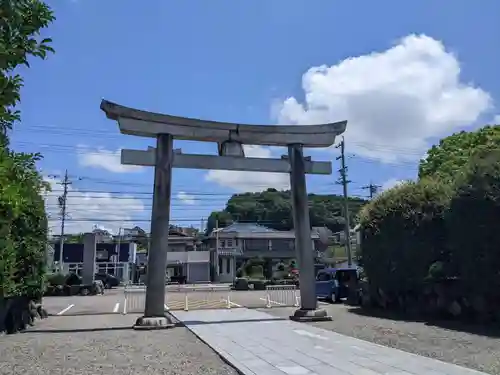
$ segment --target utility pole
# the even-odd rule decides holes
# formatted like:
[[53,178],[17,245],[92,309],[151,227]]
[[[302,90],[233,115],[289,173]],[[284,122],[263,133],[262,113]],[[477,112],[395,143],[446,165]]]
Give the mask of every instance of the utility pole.
[[339,145],[336,146],[336,148],[340,148],[341,155],[335,159],[342,161],[341,162],[340,175],[340,179],[337,183],[343,186],[344,207],[345,229],[344,227],[345,237],[345,243],[346,251],[348,259],[348,266],[351,267],[352,265],[352,254],[351,250],[350,229],[349,211],[348,202],[348,194],[347,187],[349,182],[351,182],[347,180],[347,168],[345,162],[345,144],[344,137],[342,137],[342,140]]
[[219,222],[220,221],[216,220],[216,230],[215,228],[216,234],[216,240],[215,259],[215,271],[216,269],[215,276],[215,281],[218,282],[220,277],[219,278],[220,273],[219,264]]
[[371,199],[373,199],[373,196],[377,193],[379,188],[381,188],[381,186],[379,185],[375,185],[371,183],[368,185],[361,188],[365,190],[367,189],[369,190],[370,198]]
[[64,237],[66,213],[67,202],[68,186],[72,184],[72,183],[69,179],[68,175],[68,171],[66,169],[64,178],[62,182],[58,182],[58,184],[63,186],[63,195],[58,197],[58,202],[61,209],[61,227],[60,236],[59,259],[59,272],[62,273],[63,271],[63,265],[64,261],[63,257]]

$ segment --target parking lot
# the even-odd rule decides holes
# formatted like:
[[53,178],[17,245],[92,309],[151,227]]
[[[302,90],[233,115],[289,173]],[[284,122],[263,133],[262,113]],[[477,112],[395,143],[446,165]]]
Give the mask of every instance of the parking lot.
[[[256,308],[294,306],[300,302],[299,291],[289,291],[285,294],[278,291],[269,294],[265,291],[237,291],[225,289],[221,290],[208,290],[186,289],[172,286],[167,288],[165,303],[165,310],[181,310],[186,308],[193,309],[240,308],[238,307]],[[50,297],[44,297],[44,306],[50,315],[66,315],[118,314],[124,312],[125,303],[124,288],[120,287],[105,291],[104,295],[90,296]],[[145,289],[139,289],[135,292],[129,294],[126,309],[126,313],[139,313],[144,311]]]

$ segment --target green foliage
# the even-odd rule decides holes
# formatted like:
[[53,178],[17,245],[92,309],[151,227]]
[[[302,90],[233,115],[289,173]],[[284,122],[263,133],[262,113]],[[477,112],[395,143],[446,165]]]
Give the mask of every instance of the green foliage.
[[6,147],[2,147],[0,151],[0,229],[1,236],[0,245],[0,296],[15,295],[34,293],[43,282],[47,233],[47,223],[43,198],[41,197],[40,192],[47,187],[35,167],[35,163],[38,159],[37,155],[17,153],[11,151]]
[[28,56],[35,56],[44,59],[52,49],[49,45],[51,39],[40,39],[40,30],[47,26],[54,18],[50,8],[39,0],[1,0],[0,5],[0,184],[0,297],[19,295],[39,297],[42,292],[45,268],[45,252],[47,233],[47,223],[44,204],[41,192],[47,188],[36,168],[36,163],[41,157],[37,154],[15,153],[8,148],[7,132],[20,118],[20,112],[15,108],[20,100],[20,90],[23,84],[23,80],[16,70],[21,64],[29,67]]
[[450,250],[452,254],[452,268],[454,272],[468,287],[471,295],[476,295],[480,293],[495,293],[500,297],[500,233],[498,226],[500,215],[500,150],[488,151],[484,150],[476,153],[462,173],[457,177],[456,186],[456,192],[451,202],[447,218]]
[[60,273],[54,273],[52,274],[48,274],[46,277],[47,283],[52,286],[65,285],[67,277],[67,275]]
[[435,262],[449,259],[449,255],[446,250],[446,242],[444,217],[449,204],[452,189],[447,185],[428,180],[423,180],[419,182],[407,182],[383,193],[366,205],[360,213],[360,223],[363,228],[361,257],[364,269],[372,285],[383,289],[385,293],[396,295],[401,292],[410,291],[415,291],[420,289],[429,272],[429,267]]
[[238,268],[235,275],[237,279],[238,278],[242,278],[244,276],[244,272],[242,268]]
[[[231,197],[227,203],[226,207],[223,211],[213,212],[208,219],[207,224],[207,233],[210,233],[216,225],[216,221],[218,220],[219,227],[224,227],[235,221],[250,222],[259,222],[266,226],[279,230],[289,230],[293,228],[292,204],[291,203],[290,191],[278,191],[275,189],[269,189],[265,191],[257,193],[248,193],[236,194]],[[323,195],[309,194],[310,221],[312,226],[325,226],[335,232],[343,230],[344,220],[342,216],[343,197],[335,195]],[[353,223],[360,208],[367,201],[357,198],[352,198],[349,200],[350,208],[350,213]]]
[[247,260],[243,266],[243,269],[244,275],[253,278],[263,278],[264,276],[264,267],[265,261],[261,258],[255,257],[257,258],[252,258]]
[[470,159],[475,153],[498,149],[500,142],[500,126],[486,126],[476,131],[470,132],[463,131],[452,135],[441,140],[439,145],[432,147],[428,152],[425,160],[421,160],[419,168],[419,178],[431,177],[452,181],[456,173],[465,167]]
[[1,0],[0,5],[0,84],[1,89],[0,100],[0,132],[4,133],[13,126],[15,122],[20,120],[20,112],[14,108],[20,100],[20,90],[23,85],[23,78],[14,72],[17,67],[21,65],[29,66],[28,59],[30,55],[45,59],[48,52],[54,52],[50,46],[51,40],[47,38],[43,39],[39,37],[41,29],[47,27],[54,19],[53,13],[47,5],[40,1],[34,0]]

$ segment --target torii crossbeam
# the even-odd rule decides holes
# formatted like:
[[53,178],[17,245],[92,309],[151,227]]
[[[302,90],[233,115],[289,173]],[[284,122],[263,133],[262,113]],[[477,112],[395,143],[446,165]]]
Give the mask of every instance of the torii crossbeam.
[[[104,100],[100,104],[107,117],[118,122],[122,134],[156,138],[157,142],[156,147],[145,150],[122,150],[122,164],[149,166],[154,166],[155,172],[153,204],[151,226],[151,244],[148,256],[148,269],[145,314],[136,323],[136,327],[149,328],[168,326],[169,322],[164,312],[164,301],[170,210],[172,168],[211,169],[289,173],[291,186],[296,249],[299,266],[301,305],[292,318],[299,320],[316,320],[328,318],[325,311],[318,309],[315,290],[314,255],[312,247],[308,203],[305,174],[332,174],[331,162],[317,162],[303,156],[303,148],[329,147],[334,144],[336,137],[346,130],[347,121],[316,125],[296,125],[274,126],[227,123],[194,119],[144,111],[123,106]],[[173,139],[218,143],[218,155],[194,155],[184,154],[179,150],[173,150]],[[252,158],[245,157],[243,147],[245,145],[279,146],[288,147],[288,154],[278,159]]]

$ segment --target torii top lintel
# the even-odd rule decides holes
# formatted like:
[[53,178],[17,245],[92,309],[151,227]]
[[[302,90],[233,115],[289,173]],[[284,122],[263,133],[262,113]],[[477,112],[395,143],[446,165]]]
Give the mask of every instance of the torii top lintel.
[[337,136],[346,130],[347,121],[315,125],[281,125],[277,126],[240,124],[211,121],[160,114],[126,107],[103,99],[100,107],[109,119],[118,121],[121,133],[131,135],[146,137],[155,137],[159,134],[171,134],[175,139],[214,142],[219,143],[230,140],[250,145],[279,146],[286,146],[292,144],[300,144],[304,147],[329,147],[334,143]]

